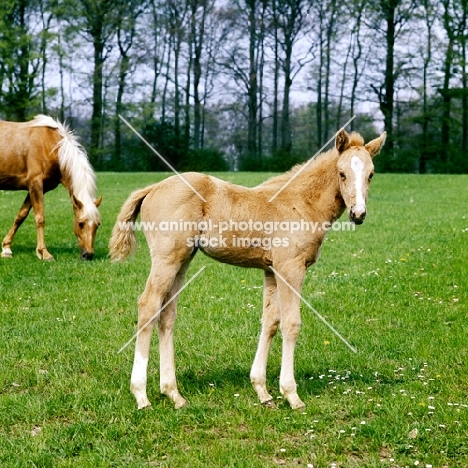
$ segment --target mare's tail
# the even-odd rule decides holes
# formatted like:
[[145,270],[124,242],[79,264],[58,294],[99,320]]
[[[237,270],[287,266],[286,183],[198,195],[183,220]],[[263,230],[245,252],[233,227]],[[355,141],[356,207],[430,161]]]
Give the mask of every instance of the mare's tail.
[[144,199],[154,187],[154,185],[133,192],[123,205],[117,218],[117,221],[113,229],[112,235],[109,244],[110,256],[112,261],[122,261],[136,250],[135,222],[141,208],[141,205]]

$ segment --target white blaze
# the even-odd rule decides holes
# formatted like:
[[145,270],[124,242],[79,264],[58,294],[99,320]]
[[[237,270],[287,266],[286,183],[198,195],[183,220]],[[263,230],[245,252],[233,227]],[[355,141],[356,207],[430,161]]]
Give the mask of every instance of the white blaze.
[[351,159],[351,168],[353,171],[355,178],[356,200],[356,206],[361,206],[365,207],[365,202],[364,197],[362,191],[362,183],[363,177],[364,163],[358,156],[353,156]]

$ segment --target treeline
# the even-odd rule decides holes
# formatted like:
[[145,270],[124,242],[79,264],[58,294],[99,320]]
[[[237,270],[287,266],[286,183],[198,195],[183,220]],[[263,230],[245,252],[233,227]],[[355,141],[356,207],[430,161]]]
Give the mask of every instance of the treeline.
[[0,117],[10,120],[26,120],[41,112],[69,122],[83,140],[96,170],[163,170],[168,169],[117,116],[122,115],[178,170],[283,170],[306,159],[328,141],[353,115],[358,116],[348,125],[370,139],[384,128],[389,135],[383,153],[376,161],[379,170],[413,172],[468,172],[468,77],[467,72],[468,0],[182,0],[2,0],[0,4]]

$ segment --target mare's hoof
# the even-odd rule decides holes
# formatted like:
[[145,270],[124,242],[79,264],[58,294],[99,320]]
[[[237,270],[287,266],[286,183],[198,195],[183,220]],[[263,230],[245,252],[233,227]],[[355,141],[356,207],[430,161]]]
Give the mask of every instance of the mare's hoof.
[[36,249],[36,255],[39,260],[48,261],[55,261],[54,257],[45,249],[43,250]]

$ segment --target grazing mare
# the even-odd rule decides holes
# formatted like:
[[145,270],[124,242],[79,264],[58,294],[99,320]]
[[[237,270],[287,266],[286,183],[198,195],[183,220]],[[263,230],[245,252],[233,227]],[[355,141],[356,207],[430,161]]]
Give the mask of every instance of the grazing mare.
[[335,148],[285,174],[270,179],[255,188],[238,186],[205,174],[189,173],[183,175],[186,183],[176,176],[132,193],[122,207],[110,241],[110,255],[113,260],[122,260],[136,248],[134,222],[141,210],[141,221],[146,223],[145,235],[150,249],[152,265],[145,289],[138,302],[138,332],[130,387],[140,408],[151,406],[146,393],[147,371],[151,334],[155,322],[158,326],[160,350],[160,391],[169,397],[177,408],[188,404],[178,391],[175,372],[173,337],[177,298],[190,262],[198,249],[218,261],[240,266],[264,269],[264,288],[262,329],[250,376],[254,388],[262,404],[273,405],[273,399],[266,389],[266,369],[270,344],[280,324],[283,339],[280,378],[280,391],[294,410],[305,406],[298,395],[294,374],[294,352],[301,324],[299,297],[307,268],[316,261],[327,230],[347,208],[349,220],[360,225],[365,219],[368,187],[374,172],[372,159],[380,150],[385,140],[385,133],[365,145],[360,134],[341,131],[336,135]]
[[10,230],[3,240],[1,257],[12,257],[11,245],[16,232],[33,208],[37,234],[36,254],[39,259],[51,261],[53,257],[47,250],[44,239],[44,194],[62,183],[69,193],[72,201],[74,213],[74,232],[77,237],[82,259],[92,260],[94,253],[94,241],[97,229],[100,224],[100,215],[98,210],[102,197],[95,201],[96,182],[95,175],[84,150],[75,137],[64,125],[48,116],[38,115],[32,121],[19,123],[0,121],[0,190],[27,190],[28,193]]

